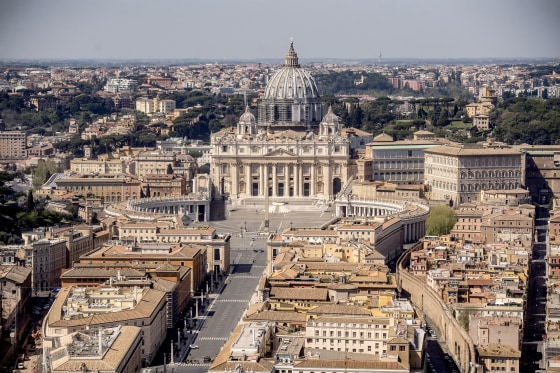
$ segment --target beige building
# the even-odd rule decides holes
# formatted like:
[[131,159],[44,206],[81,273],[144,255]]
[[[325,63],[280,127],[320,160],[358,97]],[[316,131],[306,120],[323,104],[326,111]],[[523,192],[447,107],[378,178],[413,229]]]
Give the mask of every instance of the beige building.
[[56,180],[56,189],[74,193],[85,196],[103,198],[105,203],[125,201],[131,199],[139,198],[140,194],[140,182],[131,175],[121,174],[112,175],[104,174],[103,175],[91,174],[84,175],[79,174],[69,176],[60,178]]
[[17,131],[0,131],[0,160],[10,160],[27,159],[27,154],[26,147],[27,141],[25,132]]
[[150,197],[156,197],[179,196],[187,194],[187,178],[181,175],[165,174],[150,174],[141,178],[142,186],[145,195],[147,194],[148,186],[150,191]]
[[140,328],[143,341],[140,351],[143,360],[149,364],[165,338],[167,329],[166,320],[166,292],[148,288],[128,288],[102,287],[94,288],[70,287],[61,289],[43,323],[43,340],[45,350],[49,351],[56,346],[56,340],[66,335],[88,329],[109,328],[117,325],[128,326],[136,326]]
[[473,126],[477,128],[479,130],[485,130],[490,128],[489,116],[484,114],[478,114],[473,117]]
[[66,267],[67,249],[67,244],[65,239],[41,239],[34,242],[28,247],[26,247],[26,265],[32,268],[32,279],[31,283],[33,295],[40,293],[49,292],[54,288],[60,285],[60,277],[62,269]]
[[481,191],[490,189],[507,190],[518,189],[522,184],[522,155],[517,148],[489,144],[485,145],[478,144],[474,145],[444,145],[425,150],[425,182],[428,198],[434,200],[451,201],[456,204],[480,200]]
[[70,171],[82,174],[96,173],[101,174],[121,174],[125,173],[126,169],[126,165],[124,160],[118,159],[110,159],[105,155],[101,155],[97,159],[79,158],[75,158],[70,161]]
[[135,105],[136,110],[146,114],[152,113],[155,111],[154,108],[154,100],[146,97],[141,97],[136,100]]
[[491,344],[487,345],[475,347],[478,353],[478,363],[481,367],[483,373],[490,372],[499,371],[519,373],[520,371],[520,363],[521,351],[506,345],[498,344]]
[[310,319],[307,323],[305,331],[306,339],[306,348],[314,348],[326,350],[342,351],[364,353],[375,355],[380,355],[387,354],[388,350],[387,343],[394,335],[395,320],[392,318],[368,317],[353,315],[349,316],[320,316],[316,318]]
[[81,264],[91,264],[101,266],[105,264],[124,268],[128,268],[134,265],[144,265],[155,268],[160,265],[165,264],[173,266],[189,267],[192,271],[190,288],[193,292],[199,290],[206,278],[208,269],[207,256],[208,245],[196,244],[180,244],[176,246],[169,244],[154,243],[154,244],[104,245],[101,249],[83,256],[79,259]]
[[160,151],[154,150],[156,151],[147,151],[141,152],[137,155],[136,160],[136,175],[141,177],[154,174],[167,174],[168,166],[174,167],[176,162],[176,154],[172,152],[166,152]]
[[521,145],[520,148],[525,155],[525,164],[523,168],[525,182],[532,198],[536,202],[543,204],[549,203],[552,197],[560,195],[560,145]]
[[493,110],[495,106],[492,103],[488,102],[483,102],[479,103],[472,103],[465,106],[467,117],[472,118],[478,115],[486,115],[486,116]]
[[393,137],[384,133],[376,136],[372,142],[366,145],[366,150],[365,157],[357,161],[358,167],[358,179],[362,181],[381,181],[398,184],[422,184],[424,181],[424,150],[432,148],[449,142],[446,140],[436,139],[434,134],[428,131],[416,131],[413,140],[408,140],[394,141]]
[[162,113],[166,114],[174,111],[176,107],[176,100],[165,99],[163,100],[159,100],[158,107],[159,105],[158,110]]
[[508,346],[514,349],[520,349],[521,345],[522,329],[523,329],[522,320],[518,318],[504,317],[499,318],[493,317],[472,317],[471,315],[469,322],[469,334],[473,340],[473,344],[481,346],[491,344],[496,344]]
[[119,326],[109,328],[84,330],[59,337],[57,343],[57,348],[48,351],[48,370],[53,373],[74,373],[78,371],[85,372],[102,371],[108,373],[138,373],[142,367],[142,357],[141,353],[143,341],[141,328],[133,326]]

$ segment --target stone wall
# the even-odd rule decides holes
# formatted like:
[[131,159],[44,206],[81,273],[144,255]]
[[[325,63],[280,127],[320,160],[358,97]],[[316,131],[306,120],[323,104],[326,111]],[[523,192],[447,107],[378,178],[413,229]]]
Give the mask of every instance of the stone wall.
[[472,340],[468,334],[459,324],[452,314],[452,310],[444,304],[440,297],[423,281],[408,272],[407,270],[410,259],[410,254],[415,248],[407,251],[400,259],[397,266],[397,284],[400,290],[409,295],[411,301],[416,307],[421,312],[431,320],[439,330],[439,339],[445,341],[455,362],[456,362],[462,372],[474,372],[476,360],[474,345]]

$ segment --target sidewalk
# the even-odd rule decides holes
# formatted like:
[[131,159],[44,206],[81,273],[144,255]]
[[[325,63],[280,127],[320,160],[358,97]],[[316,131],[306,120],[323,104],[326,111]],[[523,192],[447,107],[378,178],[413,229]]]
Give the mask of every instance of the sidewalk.
[[[226,284],[227,277],[222,280],[222,281],[218,288],[205,299],[205,302],[209,302],[208,303],[205,308],[203,313],[199,315],[196,321],[196,327],[189,332],[187,332],[187,337],[181,340],[180,347],[178,351],[174,349],[174,356],[173,360],[175,364],[182,364],[185,360],[188,354],[191,350],[189,346],[194,343],[199,332],[202,327],[205,320],[215,301],[221,293],[224,288]],[[183,327],[183,333],[185,330]]]

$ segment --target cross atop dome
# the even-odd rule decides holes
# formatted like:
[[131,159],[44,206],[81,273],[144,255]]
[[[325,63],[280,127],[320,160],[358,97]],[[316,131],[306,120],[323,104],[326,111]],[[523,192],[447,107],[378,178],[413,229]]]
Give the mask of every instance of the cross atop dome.
[[293,38],[291,38],[290,43],[290,47],[287,53],[285,61],[285,66],[288,67],[300,67],[297,54],[294,49],[293,44]]

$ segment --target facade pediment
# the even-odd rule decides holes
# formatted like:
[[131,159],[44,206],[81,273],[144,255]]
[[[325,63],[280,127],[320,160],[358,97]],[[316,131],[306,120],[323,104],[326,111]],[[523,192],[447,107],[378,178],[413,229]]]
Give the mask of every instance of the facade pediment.
[[281,149],[275,149],[271,151],[264,155],[266,157],[271,157],[273,156],[278,157],[292,157],[296,156],[296,154],[283,148],[279,148]]

